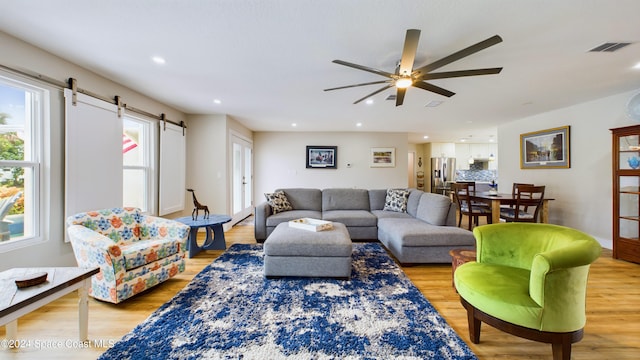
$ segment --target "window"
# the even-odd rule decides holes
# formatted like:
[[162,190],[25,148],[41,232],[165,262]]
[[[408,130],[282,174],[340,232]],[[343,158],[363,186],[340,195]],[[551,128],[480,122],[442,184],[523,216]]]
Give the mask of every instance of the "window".
[[46,90],[0,75],[0,251],[5,251],[30,244],[41,240],[42,229],[40,219],[44,216],[42,212],[41,185],[42,152],[43,142],[42,127],[44,123],[45,107],[49,94]]
[[124,128],[124,132],[122,136],[123,144],[123,202],[124,206],[133,207],[138,207],[144,212],[152,214],[155,213],[155,208],[156,178],[154,168],[155,159],[154,154],[155,144],[154,127],[151,121],[125,116],[123,122]]

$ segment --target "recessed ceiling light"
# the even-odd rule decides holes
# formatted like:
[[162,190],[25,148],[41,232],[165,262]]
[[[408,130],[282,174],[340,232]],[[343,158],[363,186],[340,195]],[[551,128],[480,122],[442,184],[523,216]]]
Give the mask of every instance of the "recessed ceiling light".
[[217,99],[215,99],[212,101],[216,104],[221,104],[221,100]]
[[362,125],[362,123],[358,122],[360,123],[356,123],[357,128],[358,127],[361,127]]
[[372,99],[368,99],[364,102],[368,105],[372,105],[374,102],[374,100]]
[[461,142],[466,142],[466,139],[465,138],[461,138],[460,141]]
[[639,62],[633,66],[633,69],[637,69],[640,70],[640,62]]
[[166,61],[163,57],[157,56],[153,56],[152,59],[153,62],[157,64],[162,65],[166,63]]
[[429,137],[430,136],[427,135],[423,136],[423,139],[428,139]]
[[291,125],[292,127],[296,127],[298,125],[296,123],[292,123]]

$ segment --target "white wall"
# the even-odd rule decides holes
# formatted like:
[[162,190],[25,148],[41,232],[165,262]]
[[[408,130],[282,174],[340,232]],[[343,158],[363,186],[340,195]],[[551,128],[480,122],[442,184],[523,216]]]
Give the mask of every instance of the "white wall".
[[[636,92],[635,91],[615,95],[511,122],[498,128],[499,148],[499,191],[510,192],[512,182],[528,182],[546,186],[545,197],[555,198],[550,203],[549,222],[576,228],[594,236],[607,248],[612,248],[612,174],[611,133],[608,129],[635,124],[625,116],[627,102]],[[519,149],[520,143],[520,134],[557,127],[570,125],[571,168],[567,169],[520,169]]]
[[[64,243],[64,208],[63,204],[64,178],[64,110],[61,90],[53,90],[51,101],[51,115],[49,124],[51,133],[50,143],[45,150],[50,160],[50,172],[49,185],[44,194],[50,201],[47,207],[48,215],[48,230],[45,236],[47,241],[37,245],[18,249],[0,254],[0,271],[14,267],[45,266],[72,266],[76,264],[70,243]],[[60,81],[65,81],[70,77],[77,78],[79,87],[107,97],[121,96],[124,102],[143,110],[156,114],[165,113],[169,119],[177,121],[184,120],[185,116],[180,112],[123,86],[102,77],[4,33],[0,32],[0,47],[2,51],[0,58],[0,64],[13,68],[26,70],[38,73]]]
[[[254,203],[258,204],[264,201],[264,193],[271,192],[278,188],[295,187],[324,189],[334,187],[376,189],[392,187],[406,187],[408,182],[407,171],[408,137],[407,133],[380,133],[352,132],[346,133],[324,132],[319,133],[297,132],[255,132],[254,137],[254,160],[255,176],[254,181],[256,185]],[[337,146],[337,169],[306,169],[306,145],[327,146]],[[368,163],[371,147],[396,147],[396,168],[371,168]],[[351,167],[347,168],[349,162]]]
[[[194,189],[199,203],[207,205],[211,214],[225,214],[230,215],[232,196],[230,191],[231,171],[231,165],[229,147],[229,132],[234,131],[249,139],[252,139],[252,132],[242,125],[227,115],[189,115],[187,121],[188,125],[187,134],[187,170],[186,187]],[[191,194],[185,191],[186,200],[183,212],[173,214],[169,217],[190,216],[194,208]]]
[[[187,121],[188,125],[187,134],[187,166],[186,187],[194,189],[199,203],[207,205],[211,214],[226,214],[226,195],[224,191],[227,185],[226,168],[226,115],[189,115]],[[185,210],[180,214],[184,216],[190,215],[194,207],[191,194],[185,191]]]

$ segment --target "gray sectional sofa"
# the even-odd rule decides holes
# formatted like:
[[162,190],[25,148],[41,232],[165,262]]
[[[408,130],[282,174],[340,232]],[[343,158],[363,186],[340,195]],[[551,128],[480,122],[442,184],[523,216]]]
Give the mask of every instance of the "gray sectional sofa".
[[406,202],[406,211],[394,211],[384,210],[387,197],[387,189],[368,190],[364,189],[336,188],[325,189],[291,188],[275,190],[284,192],[292,210],[274,213],[272,208],[266,201],[255,207],[255,237],[258,242],[264,242],[278,224],[305,217],[344,223],[353,241],[380,240],[401,264],[428,263],[451,263],[450,250],[459,248],[474,249],[475,239],[471,232],[456,226],[456,207],[448,197],[411,189]]

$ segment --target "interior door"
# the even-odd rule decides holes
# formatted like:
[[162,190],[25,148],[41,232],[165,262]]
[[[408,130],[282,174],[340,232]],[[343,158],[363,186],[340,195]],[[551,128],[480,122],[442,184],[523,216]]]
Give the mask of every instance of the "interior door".
[[253,206],[252,195],[253,197],[253,179],[252,142],[249,140],[236,135],[232,135],[232,195],[232,219],[231,223],[234,224],[244,219],[252,214]]

